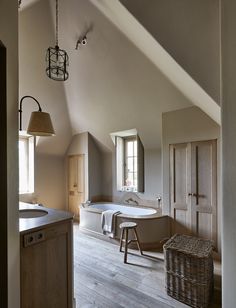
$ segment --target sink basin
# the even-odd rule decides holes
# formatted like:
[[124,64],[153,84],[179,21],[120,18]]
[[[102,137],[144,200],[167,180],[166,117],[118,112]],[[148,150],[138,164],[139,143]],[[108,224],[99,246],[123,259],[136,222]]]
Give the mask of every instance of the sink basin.
[[25,209],[23,210],[19,210],[19,218],[35,218],[44,216],[48,214],[48,212],[44,210],[38,209]]

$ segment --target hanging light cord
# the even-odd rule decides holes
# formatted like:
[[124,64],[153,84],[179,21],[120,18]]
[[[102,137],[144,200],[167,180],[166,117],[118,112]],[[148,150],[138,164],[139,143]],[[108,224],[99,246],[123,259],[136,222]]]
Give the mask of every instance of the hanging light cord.
[[56,46],[58,46],[58,0],[56,0]]

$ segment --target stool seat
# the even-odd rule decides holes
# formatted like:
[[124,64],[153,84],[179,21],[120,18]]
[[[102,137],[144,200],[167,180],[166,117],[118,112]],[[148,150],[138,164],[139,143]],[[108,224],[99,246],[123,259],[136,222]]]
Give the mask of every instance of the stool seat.
[[128,229],[137,227],[137,223],[133,222],[125,222],[121,223],[119,227],[122,229],[123,228],[128,228]]
[[[122,249],[123,243],[124,241],[124,263],[127,263],[128,245],[132,242],[136,242],[136,243],[141,254],[142,256],[143,254],[140,244],[136,228],[137,227],[137,223],[133,222],[123,222],[119,226],[122,231],[121,230],[120,245],[120,252],[123,252]],[[133,230],[134,236],[135,238],[129,240],[129,230]]]

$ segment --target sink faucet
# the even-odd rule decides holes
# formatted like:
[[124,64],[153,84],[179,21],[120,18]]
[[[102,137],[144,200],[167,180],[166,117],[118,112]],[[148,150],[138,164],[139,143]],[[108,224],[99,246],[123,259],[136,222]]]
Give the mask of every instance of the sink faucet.
[[132,203],[132,202],[136,204],[137,205],[139,205],[138,201],[135,200],[131,198],[130,198],[126,200],[125,200],[128,204]]

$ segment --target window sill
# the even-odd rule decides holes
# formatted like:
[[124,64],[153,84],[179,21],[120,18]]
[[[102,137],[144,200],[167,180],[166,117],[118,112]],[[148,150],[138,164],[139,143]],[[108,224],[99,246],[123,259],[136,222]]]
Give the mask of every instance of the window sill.
[[34,194],[34,191],[29,191],[31,192],[19,192],[19,195],[30,195]]

